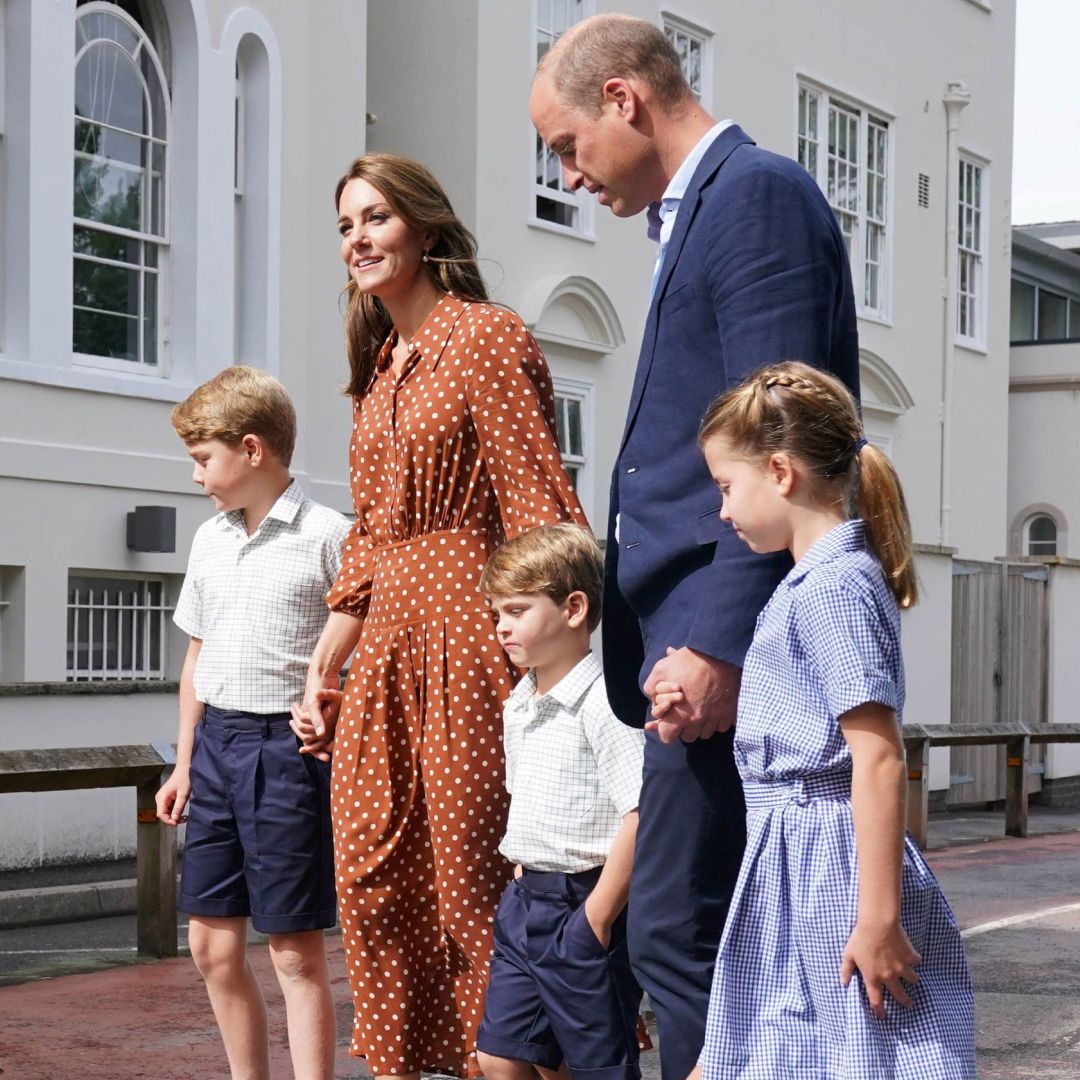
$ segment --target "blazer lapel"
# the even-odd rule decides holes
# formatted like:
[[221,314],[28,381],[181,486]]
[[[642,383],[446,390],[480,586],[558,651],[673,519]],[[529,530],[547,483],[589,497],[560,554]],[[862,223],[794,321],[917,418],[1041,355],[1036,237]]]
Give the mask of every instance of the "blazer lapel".
[[687,236],[701,203],[702,192],[735,148],[741,144],[753,142],[738,125],[732,124],[715,139],[695,171],[687,190],[679,205],[674,228],[667,247],[647,318],[620,450],[624,447],[634,423],[648,378],[653,359],[659,326],[659,309],[675,266],[680,256]]

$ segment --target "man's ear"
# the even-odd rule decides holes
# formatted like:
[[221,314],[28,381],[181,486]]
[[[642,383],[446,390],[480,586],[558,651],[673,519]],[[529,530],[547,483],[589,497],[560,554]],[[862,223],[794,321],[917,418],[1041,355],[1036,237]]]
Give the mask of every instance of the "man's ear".
[[240,444],[252,466],[258,466],[265,459],[265,447],[263,441],[260,436],[250,433],[243,436]]
[[588,618],[589,602],[584,592],[580,591],[571,592],[566,600],[568,623],[571,628],[576,628],[584,624]]
[[780,494],[785,496],[790,495],[795,483],[795,469],[793,460],[789,454],[782,452],[777,452],[770,455],[766,468],[767,473],[776,485]]
[[621,77],[610,77],[603,85],[601,89],[602,102],[606,105],[613,105],[620,116],[629,122],[633,122],[637,117],[640,101],[636,91],[631,82]]

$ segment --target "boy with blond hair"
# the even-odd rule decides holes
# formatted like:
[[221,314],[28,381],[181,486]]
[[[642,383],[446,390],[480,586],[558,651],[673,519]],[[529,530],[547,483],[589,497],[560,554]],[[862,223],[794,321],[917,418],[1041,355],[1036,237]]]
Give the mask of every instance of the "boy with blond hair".
[[502,545],[488,561],[479,585],[497,617],[497,635],[512,662],[529,670],[504,705],[506,785],[511,797],[507,831],[499,849],[517,868],[497,910],[490,981],[477,1045],[479,1061],[487,1080],[528,1080],[534,1068],[543,1076],[603,1077],[607,1080],[639,1080],[636,1023],[641,993],[630,970],[625,938],[625,914],[636,829],[644,743],[643,734],[620,723],[608,705],[601,668],[590,648],[590,636],[599,623],[604,561],[592,534],[577,525],[563,523],[535,528]]
[[269,936],[270,955],[284,996],[293,1069],[298,1080],[332,1080],[335,1054],[335,1019],[322,933],[336,919],[327,763],[298,752],[299,742],[289,727],[291,705],[302,699],[309,658],[329,613],[323,598],[338,575],[347,522],[343,516],[306,498],[289,473],[296,431],[295,411],[283,386],[270,375],[249,366],[226,368],[172,410],[172,423],[194,462],[193,478],[220,512],[197,530],[174,621],[191,639],[181,675],[176,767],[157,795],[157,816],[169,826],[188,821],[178,908],[190,915],[188,947],[204,980],[234,1078],[268,1080],[270,1072],[267,1018],[263,996],[246,957],[247,922]]

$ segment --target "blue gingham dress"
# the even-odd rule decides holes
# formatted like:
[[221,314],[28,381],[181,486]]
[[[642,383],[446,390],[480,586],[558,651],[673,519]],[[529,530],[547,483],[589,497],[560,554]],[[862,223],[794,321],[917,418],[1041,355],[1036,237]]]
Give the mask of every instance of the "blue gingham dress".
[[843,950],[856,921],[858,889],[855,840],[850,797],[852,763],[837,718],[858,705],[874,701],[901,713],[904,695],[899,612],[880,567],[866,548],[862,521],[847,521],[816,542],[781,583],[760,616],[744,665],[734,748],[747,802],[747,846],[718,954],[701,1063],[704,1080],[822,1080],[836,1077],[846,1080],[966,1080],[975,1076],[973,993],[958,928],[935,879],[910,837],[906,840],[902,879],[901,922],[920,959],[911,1010],[898,1005],[886,991],[886,1019],[878,1020],[870,1013],[858,974],[845,989],[838,982]]

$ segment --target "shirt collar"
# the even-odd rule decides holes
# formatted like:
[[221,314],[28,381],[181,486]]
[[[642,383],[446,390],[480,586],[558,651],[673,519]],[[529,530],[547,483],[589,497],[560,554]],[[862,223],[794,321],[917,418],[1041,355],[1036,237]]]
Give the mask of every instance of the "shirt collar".
[[865,525],[861,519],[852,519],[840,523],[815,542],[789,572],[783,582],[790,588],[797,584],[815,568],[836,558],[844,553],[866,550]]
[[[273,519],[290,524],[294,521],[305,501],[305,495],[296,480],[292,479],[289,485],[274,503],[265,516],[264,520]],[[246,534],[246,521],[243,509],[222,513],[221,520],[224,525],[241,530]]]
[[[418,329],[410,345],[410,354],[406,366],[412,363],[415,356],[423,356],[432,366],[443,350],[457,321],[468,304],[447,292],[440,299]],[[392,360],[392,349],[399,339],[398,331],[393,329],[381,347],[376,362],[376,370],[381,373],[389,368]]]
[[[591,651],[553,687],[541,697],[550,698],[565,709],[573,711],[594,683],[602,674],[602,667],[594,653]],[[511,692],[510,700],[517,708],[525,705],[536,696],[536,679],[535,670],[530,670]]]
[[673,176],[659,202],[650,204],[647,213],[649,237],[659,242],[661,221],[673,210],[677,208],[689,187],[697,168],[716,139],[734,122],[730,119],[726,119],[719,122],[706,132],[683,161]]

